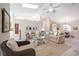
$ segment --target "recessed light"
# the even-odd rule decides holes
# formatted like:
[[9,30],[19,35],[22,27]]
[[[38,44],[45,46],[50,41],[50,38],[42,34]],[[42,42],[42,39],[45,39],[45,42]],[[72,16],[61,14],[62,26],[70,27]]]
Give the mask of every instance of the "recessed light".
[[23,6],[21,7],[32,8],[37,9],[38,7],[38,5],[30,4],[25,3],[21,5]]

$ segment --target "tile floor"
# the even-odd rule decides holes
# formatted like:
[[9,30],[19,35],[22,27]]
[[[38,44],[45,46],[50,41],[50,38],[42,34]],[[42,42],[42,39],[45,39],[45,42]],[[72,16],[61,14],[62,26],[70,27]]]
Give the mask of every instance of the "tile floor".
[[[66,39],[66,43],[64,44],[67,44],[71,46],[73,46],[61,55],[63,56],[79,56],[79,52],[76,52],[74,48],[75,44],[75,43],[79,42],[79,39],[73,39],[69,38],[71,39]],[[0,48],[0,56],[2,56],[2,52]]]

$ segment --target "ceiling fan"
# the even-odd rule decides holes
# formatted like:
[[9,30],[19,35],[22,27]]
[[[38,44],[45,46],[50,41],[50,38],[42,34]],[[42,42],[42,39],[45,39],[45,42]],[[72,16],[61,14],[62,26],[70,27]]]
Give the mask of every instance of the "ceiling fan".
[[48,8],[43,9],[48,11],[45,12],[49,13],[51,12],[55,13],[57,8],[61,7],[61,4],[57,3],[49,3],[48,6]]

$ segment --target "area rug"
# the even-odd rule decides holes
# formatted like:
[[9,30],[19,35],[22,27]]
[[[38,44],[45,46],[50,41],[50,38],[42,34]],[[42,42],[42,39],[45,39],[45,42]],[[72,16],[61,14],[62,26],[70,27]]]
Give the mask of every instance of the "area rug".
[[57,44],[53,42],[48,42],[47,44],[43,44],[35,47],[37,57],[38,56],[60,56],[64,53],[69,49],[72,47],[70,46],[69,46],[66,44]]

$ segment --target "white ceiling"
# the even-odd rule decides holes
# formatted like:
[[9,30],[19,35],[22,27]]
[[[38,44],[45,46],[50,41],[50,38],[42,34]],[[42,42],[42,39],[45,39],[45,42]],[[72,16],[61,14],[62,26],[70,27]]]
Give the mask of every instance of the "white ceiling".
[[[55,13],[51,12],[52,13],[46,13],[48,9],[49,8],[48,3],[31,3],[37,5],[40,7],[36,9],[24,8],[22,7],[22,3],[11,3],[10,6],[11,16],[15,17],[19,17],[19,18],[23,17],[24,18],[30,19],[33,17],[31,16],[36,16],[37,17],[41,15],[44,16],[48,17],[55,21],[60,22],[68,22],[73,20],[73,21],[77,19],[78,19],[79,15],[79,4],[75,3],[74,4],[70,3],[62,3],[59,5],[61,6],[55,9],[57,11]],[[53,3],[53,6],[56,6],[57,4],[58,3]]]

